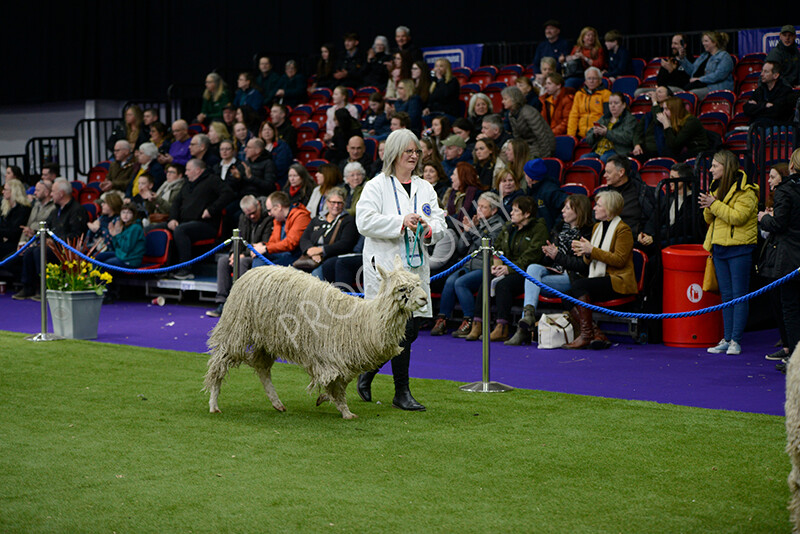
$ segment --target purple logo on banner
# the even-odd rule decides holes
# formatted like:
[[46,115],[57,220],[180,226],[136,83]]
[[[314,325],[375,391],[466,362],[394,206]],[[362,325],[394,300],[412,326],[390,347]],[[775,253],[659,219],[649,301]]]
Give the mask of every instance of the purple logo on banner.
[[425,60],[432,68],[436,60],[440,58],[445,58],[449,60],[452,67],[468,67],[472,69],[478,68],[481,64],[483,44],[469,44],[465,45],[455,45],[423,48],[423,56]]
[[740,57],[752,53],[769,53],[780,41],[780,27],[774,28],[767,28],[748,30],[743,30],[738,32],[738,53]]

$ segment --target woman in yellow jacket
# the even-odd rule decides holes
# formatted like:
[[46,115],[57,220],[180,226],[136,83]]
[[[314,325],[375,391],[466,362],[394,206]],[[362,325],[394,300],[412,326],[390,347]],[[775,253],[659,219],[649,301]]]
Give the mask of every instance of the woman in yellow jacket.
[[[710,170],[713,178],[709,193],[699,193],[699,205],[709,226],[703,247],[712,254],[718,283],[723,303],[746,294],[749,288],[750,271],[753,251],[757,240],[757,211],[759,187],[749,181],[747,175],[740,170],[737,157],[731,151],[723,150],[714,155]],[[708,349],[709,353],[741,354],[741,338],[749,315],[747,301],[723,309],[724,337],[716,346]]]
[[604,114],[604,105],[608,103],[611,92],[602,86],[602,73],[595,67],[589,67],[585,72],[585,84],[575,95],[569,115],[567,130],[567,135],[576,136],[583,139],[595,122],[599,120]]

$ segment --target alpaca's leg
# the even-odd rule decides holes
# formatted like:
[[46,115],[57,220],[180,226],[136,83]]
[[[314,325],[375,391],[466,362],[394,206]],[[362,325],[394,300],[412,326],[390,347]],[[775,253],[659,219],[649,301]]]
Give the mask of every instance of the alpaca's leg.
[[256,367],[256,371],[261,381],[267,396],[275,409],[282,412],[286,411],[286,409],[280,400],[272,383],[271,378],[271,368],[274,361],[270,360],[263,362],[265,366],[260,366]]
[[209,407],[210,413],[222,413],[218,406],[218,398],[221,384],[228,371],[227,365],[224,364],[224,359],[212,357],[209,363],[209,367],[205,379],[205,389],[210,392]]
[[348,419],[354,419],[358,416],[349,411],[346,401],[346,388],[347,384],[342,379],[338,379],[325,387],[327,394],[327,396],[341,413],[343,418]]

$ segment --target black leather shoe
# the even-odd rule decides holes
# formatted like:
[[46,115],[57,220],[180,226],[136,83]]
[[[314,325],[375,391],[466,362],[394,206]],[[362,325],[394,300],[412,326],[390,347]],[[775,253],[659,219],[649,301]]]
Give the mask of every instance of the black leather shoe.
[[366,402],[371,402],[371,384],[375,375],[377,374],[377,371],[370,371],[361,374],[358,378],[357,383],[357,392],[361,399]]
[[406,387],[396,391],[392,404],[393,407],[409,411],[426,411],[425,406],[416,401],[411,394],[409,389]]

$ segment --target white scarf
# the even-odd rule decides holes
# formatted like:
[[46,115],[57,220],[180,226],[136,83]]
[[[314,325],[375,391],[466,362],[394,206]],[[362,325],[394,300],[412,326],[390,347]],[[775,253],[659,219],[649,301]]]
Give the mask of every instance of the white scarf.
[[[596,248],[609,252],[611,251],[611,244],[617,227],[621,221],[620,216],[615,216],[610,222],[604,237],[603,236],[603,222],[596,226],[591,238],[591,244]],[[596,278],[606,276],[606,263],[596,260],[592,260],[590,264],[589,273],[589,278]]]

